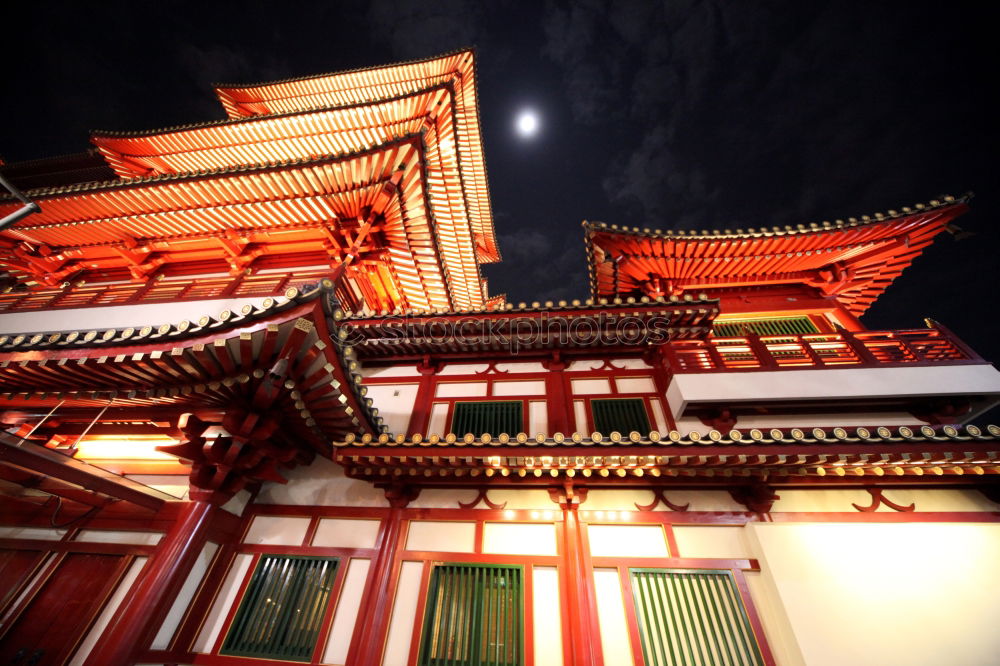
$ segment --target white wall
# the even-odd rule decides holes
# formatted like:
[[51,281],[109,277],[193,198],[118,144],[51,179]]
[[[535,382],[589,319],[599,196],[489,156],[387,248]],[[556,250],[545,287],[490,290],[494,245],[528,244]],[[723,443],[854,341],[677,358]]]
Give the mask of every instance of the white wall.
[[342,467],[330,460],[317,456],[310,465],[282,471],[288,480],[287,484],[265,482],[254,503],[263,504],[279,504],[296,505],[387,507],[388,503],[385,499],[383,492],[377,489],[370,483],[345,477]]
[[995,564],[1000,558],[1000,524],[793,524],[759,523],[751,526],[806,664],[813,666],[853,664],[900,664],[938,666],[942,664],[995,665],[1000,649],[1000,633],[995,630],[1000,611],[1000,599],[990,581]]
[[673,416],[680,416],[690,404],[723,402],[732,404],[771,401],[831,400],[855,398],[888,398],[977,394],[1000,396],[1000,372],[990,364],[976,365],[800,370],[717,373],[676,374],[671,380],[667,394]]
[[337,604],[335,613],[322,659],[322,663],[340,665],[345,663],[361,603],[371,560],[359,558],[351,558],[339,600],[330,600]]
[[415,400],[418,392],[419,384],[411,383],[409,384],[375,384],[367,385],[367,397],[371,398],[375,407],[379,409],[379,415],[383,418],[391,433],[402,433],[407,434],[407,427],[414,408]]

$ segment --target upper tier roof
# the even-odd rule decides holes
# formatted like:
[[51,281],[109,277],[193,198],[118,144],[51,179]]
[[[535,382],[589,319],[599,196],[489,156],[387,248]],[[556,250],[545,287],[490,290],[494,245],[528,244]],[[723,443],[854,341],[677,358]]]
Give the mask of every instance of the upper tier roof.
[[698,290],[774,284],[806,284],[832,296],[857,316],[862,314],[951,221],[966,211],[969,195],[958,199],[949,196],[929,203],[862,217],[792,227],[696,232],[652,230],[584,222],[592,293],[597,297],[636,294],[655,296]]
[[[400,307],[416,309],[481,307],[485,302],[482,278],[461,227],[435,220],[430,213],[424,173],[426,143],[414,134],[360,153],[299,162],[35,190],[28,193],[43,209],[0,235],[0,260],[12,271],[46,285],[66,280],[104,281],[232,271],[335,265],[353,252],[357,267],[349,277],[371,308]],[[0,216],[17,207],[18,201],[0,201]],[[375,222],[365,236],[360,231],[369,217]],[[371,290],[382,292],[384,299],[369,299]]]
[[403,97],[442,84],[451,90],[452,120],[456,151],[463,182],[470,226],[482,242],[484,255],[492,261],[499,260],[491,211],[479,119],[474,52],[469,48],[440,56],[397,64],[255,84],[224,84],[216,86],[216,92],[230,118],[284,114],[321,109],[357,106]]

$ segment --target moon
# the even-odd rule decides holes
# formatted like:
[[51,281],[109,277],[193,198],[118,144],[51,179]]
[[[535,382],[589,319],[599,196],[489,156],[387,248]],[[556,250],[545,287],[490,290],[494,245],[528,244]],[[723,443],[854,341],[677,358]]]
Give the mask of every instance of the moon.
[[517,115],[516,124],[517,133],[522,137],[529,138],[535,135],[539,128],[539,119],[536,113],[531,110],[523,110]]

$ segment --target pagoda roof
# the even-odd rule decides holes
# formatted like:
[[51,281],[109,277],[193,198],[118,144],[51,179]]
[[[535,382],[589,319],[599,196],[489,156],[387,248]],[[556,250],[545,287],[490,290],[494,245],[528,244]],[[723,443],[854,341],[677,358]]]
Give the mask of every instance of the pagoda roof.
[[968,195],[957,199],[950,197],[870,216],[790,227],[703,231],[667,231],[622,227],[600,223],[584,223],[592,293],[597,297],[636,293],[681,293],[685,291],[772,284],[806,284],[834,297],[854,314],[862,314],[951,221],[968,209]]
[[220,84],[215,87],[216,93],[230,118],[272,115],[373,103],[402,96],[446,83],[453,92],[453,122],[457,155],[463,179],[470,223],[475,233],[480,235],[487,256],[499,259],[492,219],[487,178],[479,120],[475,57],[473,49],[464,49],[438,56],[390,65],[363,68],[349,71],[307,76],[266,83],[248,84]]
[[331,439],[358,431],[378,432],[382,421],[364,393],[358,364],[351,350],[337,343],[337,322],[344,315],[333,297],[334,284],[328,279],[307,290],[290,289],[282,299],[266,299],[260,307],[247,306],[239,313],[227,311],[215,317],[206,315],[195,321],[133,328],[11,335],[0,335],[0,401],[9,408],[52,403],[65,408],[114,406],[118,411],[173,406],[183,411],[217,407],[223,409],[249,402],[265,382],[275,385],[269,391],[277,394],[270,408],[286,414],[289,431],[306,439],[322,450]]
[[492,229],[470,228],[471,219],[466,203],[469,180],[455,154],[454,121],[454,97],[451,84],[443,83],[387,100],[328,109],[320,109],[272,116],[241,118],[140,133],[94,133],[91,139],[121,177],[130,178],[284,162],[357,152],[406,136],[422,135],[431,211],[439,226],[447,227],[461,250],[463,263],[499,261]]
[[[0,259],[12,272],[48,285],[67,280],[107,281],[163,275],[191,274],[339,264],[347,252],[359,252],[359,264],[349,276],[361,292],[391,288],[403,293],[404,306],[420,310],[438,307],[470,307],[483,303],[482,280],[469,243],[452,224],[439,224],[429,207],[424,170],[426,146],[419,135],[409,135],[361,152],[318,159],[258,166],[242,166],[189,174],[171,174],[121,181],[81,184],[28,191],[43,210],[6,230],[0,238]],[[376,213],[382,216],[365,243],[354,236],[364,220]],[[10,199],[0,202],[0,215],[18,205]]]

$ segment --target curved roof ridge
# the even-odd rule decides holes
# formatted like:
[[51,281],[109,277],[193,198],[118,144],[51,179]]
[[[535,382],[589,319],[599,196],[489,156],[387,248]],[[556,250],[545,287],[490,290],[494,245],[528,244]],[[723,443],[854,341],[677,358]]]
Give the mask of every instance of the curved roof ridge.
[[858,217],[848,217],[846,221],[838,218],[833,222],[825,221],[821,223],[814,222],[782,227],[749,227],[746,231],[742,229],[706,230],[697,231],[673,230],[662,231],[645,228],[621,226],[614,224],[609,225],[603,222],[584,221],[583,226],[588,233],[599,232],[613,232],[657,238],[678,238],[698,240],[706,239],[739,238],[810,233],[864,226],[967,203],[975,194],[970,191],[958,197],[943,195],[926,203],[917,203],[912,206],[902,206],[899,211],[890,208],[886,213],[878,212]]
[[[35,188],[24,193],[32,197],[45,197],[76,193],[87,192],[183,180],[193,180],[206,177],[232,175],[249,172],[308,166],[357,158],[383,150],[389,147],[419,138],[419,134],[411,133],[363,150],[315,158],[243,165],[232,167],[205,170],[108,181],[96,181],[49,188]],[[12,195],[0,196],[0,204],[13,199]]]
[[430,62],[466,53],[472,54],[475,58],[475,47],[467,46],[432,56],[387,64],[361,67],[345,70],[298,76],[270,81],[247,83],[212,83],[211,87],[216,90],[224,90],[265,87],[269,86],[357,73]]
[[335,106],[314,106],[299,110],[275,114],[246,116],[205,121],[145,130],[126,131],[96,130],[91,130],[91,141],[96,137],[115,139],[143,138],[160,135],[173,134],[199,129],[257,122],[263,122],[323,112],[333,112],[355,108],[368,107],[374,104],[387,104],[424,94],[439,89],[452,87],[450,83],[442,82],[407,93],[382,99],[375,102],[359,102]]

